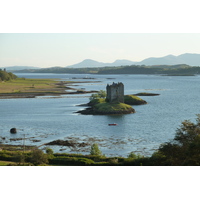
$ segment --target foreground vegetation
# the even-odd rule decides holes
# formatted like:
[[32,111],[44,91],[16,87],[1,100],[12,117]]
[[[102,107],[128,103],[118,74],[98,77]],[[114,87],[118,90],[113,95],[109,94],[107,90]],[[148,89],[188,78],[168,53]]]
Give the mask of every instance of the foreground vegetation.
[[53,153],[52,149],[47,148],[44,154],[42,150],[35,148],[31,148],[27,151],[23,152],[23,149],[14,150],[12,149],[7,150],[5,146],[1,147],[2,149],[0,152],[0,165],[4,166],[7,165],[31,165],[37,166],[41,165],[60,166],[122,166],[199,166],[200,164],[200,115],[197,115],[196,124],[188,120],[182,122],[181,126],[177,130],[174,138],[172,141],[161,144],[157,151],[153,153],[151,157],[146,157],[141,155],[137,155],[133,152],[130,152],[127,158],[121,157],[107,157],[103,155],[98,146],[98,144],[92,144],[90,154],[86,155],[79,154]]

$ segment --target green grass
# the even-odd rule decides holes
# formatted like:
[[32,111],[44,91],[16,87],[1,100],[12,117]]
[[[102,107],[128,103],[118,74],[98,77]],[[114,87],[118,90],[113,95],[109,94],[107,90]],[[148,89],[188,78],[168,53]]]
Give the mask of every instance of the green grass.
[[96,110],[99,112],[104,113],[110,112],[114,112],[127,111],[133,109],[131,106],[123,103],[109,103],[103,102],[105,103],[100,103],[95,105],[94,108]]
[[18,78],[13,80],[5,82],[0,82],[0,93],[14,93],[33,92],[46,92],[44,91],[52,92],[56,92],[60,86],[57,86],[56,83],[57,83],[55,79],[32,79]]
[[15,164],[15,162],[5,161],[0,161],[0,166],[6,166],[10,164]]
[[147,102],[140,98],[134,95],[125,95],[124,97],[124,101],[126,104],[133,105],[140,105],[148,103]]

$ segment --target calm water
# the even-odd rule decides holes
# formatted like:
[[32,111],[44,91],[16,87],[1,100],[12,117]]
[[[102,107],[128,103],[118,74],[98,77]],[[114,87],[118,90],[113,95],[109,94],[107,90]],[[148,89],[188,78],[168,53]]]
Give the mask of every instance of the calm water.
[[[145,155],[151,155],[160,144],[168,141],[174,138],[176,130],[180,125],[182,121],[188,119],[195,122],[196,114],[200,114],[200,76],[176,76],[136,75],[81,75],[59,74],[16,74],[21,77],[32,78],[58,78],[63,80],[86,81],[90,81],[90,83],[74,84],[73,87],[78,89],[83,88],[87,90],[105,90],[107,84],[114,82],[123,82],[125,87],[125,94],[132,94],[140,92],[148,92],[159,93],[159,96],[141,97],[149,103],[141,106],[133,106],[136,111],[134,114],[111,116],[90,116],[77,114],[73,113],[84,108],[76,105],[87,103],[91,94],[85,95],[64,95],[60,98],[46,97],[40,97],[32,99],[0,99],[0,121],[1,125],[0,130],[0,136],[6,139],[0,138],[0,142],[11,144],[22,144],[23,140],[11,141],[15,138],[23,138],[25,133],[26,145],[40,145],[57,139],[72,140],[79,142],[86,142],[90,144],[97,142],[104,155],[111,156],[117,155],[126,157],[132,151]],[[75,149],[67,147],[56,146],[50,146],[55,151],[70,152],[89,154],[90,150],[90,146],[83,147]],[[9,129],[15,126],[18,130],[18,134],[10,134]],[[119,126],[108,126],[109,123],[117,123]],[[94,79],[81,79],[86,77],[96,78]],[[79,79],[72,79],[74,77]]]

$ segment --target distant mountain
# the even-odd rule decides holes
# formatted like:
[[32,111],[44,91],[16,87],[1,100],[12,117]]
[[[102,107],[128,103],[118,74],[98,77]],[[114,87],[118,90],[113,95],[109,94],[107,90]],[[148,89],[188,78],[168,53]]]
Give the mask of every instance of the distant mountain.
[[121,60],[117,60],[112,63],[107,63],[99,62],[94,60],[88,59],[82,61],[82,62],[72,65],[66,67],[69,68],[89,68],[96,67],[115,66],[136,65],[148,65],[146,66],[155,65],[173,65],[184,64],[192,66],[200,66],[200,54],[196,54],[186,53],[184,54],[178,55],[180,56],[169,55],[162,57],[151,57],[143,60],[139,62],[136,62],[128,60],[123,59]]
[[86,68],[97,67],[101,67],[105,66],[106,63],[100,62],[90,59],[86,59],[81,62],[73,65],[67,66],[69,68]]
[[115,62],[111,63],[110,62],[110,66],[119,66],[132,65],[137,64],[137,62],[132,61],[123,59],[121,60],[116,60]]
[[99,62],[94,60],[88,59],[83,60],[82,62],[72,65],[66,67],[69,68],[85,68],[98,67],[113,66],[131,65],[135,64],[135,62],[127,60],[116,60],[115,62],[111,63],[107,63]]
[[194,54],[186,53],[178,56],[170,55],[162,57],[156,58],[153,57],[145,59],[142,61],[137,63],[137,64],[142,65],[171,65],[182,64],[186,64],[192,66],[200,66],[200,54]]
[[28,66],[8,66],[10,67],[5,67],[0,69],[6,69],[6,71],[14,71],[28,69],[40,69],[38,67]]

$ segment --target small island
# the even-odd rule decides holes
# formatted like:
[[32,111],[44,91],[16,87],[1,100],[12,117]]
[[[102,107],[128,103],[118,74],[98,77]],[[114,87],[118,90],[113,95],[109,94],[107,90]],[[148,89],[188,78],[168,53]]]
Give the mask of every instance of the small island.
[[99,115],[120,114],[128,114],[135,113],[135,109],[130,105],[140,105],[147,104],[147,102],[140,98],[134,95],[124,95],[124,87],[123,83],[114,83],[114,81],[112,85],[107,85],[106,90],[106,92],[101,90],[96,94],[92,94],[90,98],[90,102],[86,105],[90,107],[75,113],[79,113],[87,115]]

